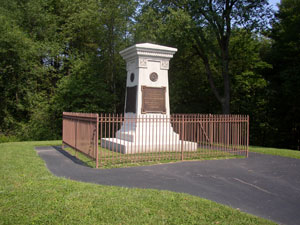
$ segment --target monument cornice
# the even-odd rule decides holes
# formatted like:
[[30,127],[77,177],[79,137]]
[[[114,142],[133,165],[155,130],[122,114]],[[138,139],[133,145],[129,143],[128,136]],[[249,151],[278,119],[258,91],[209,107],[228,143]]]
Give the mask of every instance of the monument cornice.
[[160,58],[167,59],[171,59],[177,50],[178,49],[174,48],[153,44],[148,43],[144,43],[142,44],[137,44],[126,49],[120,52],[121,56],[126,60],[129,60],[133,58],[140,57]]

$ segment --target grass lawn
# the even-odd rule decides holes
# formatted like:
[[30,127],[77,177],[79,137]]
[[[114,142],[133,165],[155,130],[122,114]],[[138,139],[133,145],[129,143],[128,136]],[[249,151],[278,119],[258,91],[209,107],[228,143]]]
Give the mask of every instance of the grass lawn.
[[[113,151],[103,148],[99,145],[99,168],[117,168],[146,165],[150,165],[164,163],[176,162],[181,161],[181,152],[176,152],[172,151],[162,152],[142,153],[136,154],[124,154]],[[239,153],[227,150],[227,151],[208,149],[203,148],[199,148],[194,152],[184,152],[184,160],[211,160],[218,159],[239,158],[246,157]],[[89,167],[96,168],[96,161],[88,157],[84,154],[69,147],[64,148],[70,155],[75,156],[83,162]]]
[[249,151],[251,152],[255,152],[263,154],[275,155],[292,158],[300,159],[300,151],[287,149],[269,148],[265,147],[249,146]]
[[176,193],[168,191],[151,190],[105,186],[78,182],[53,176],[47,169],[44,162],[37,154],[34,149],[34,146],[46,145],[57,145],[61,143],[60,141],[51,141],[46,142],[16,142],[0,144],[0,224],[114,224],[233,224],[274,224],[271,222],[210,201],[186,194]]

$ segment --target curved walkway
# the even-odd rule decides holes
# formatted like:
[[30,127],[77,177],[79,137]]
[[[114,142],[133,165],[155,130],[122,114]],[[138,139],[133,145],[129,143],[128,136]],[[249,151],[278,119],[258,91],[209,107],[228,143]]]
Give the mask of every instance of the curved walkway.
[[159,189],[186,193],[215,201],[243,211],[252,214],[272,220],[278,223],[295,225],[300,223],[300,160],[275,156],[256,154],[250,154],[250,158],[242,159],[214,160],[182,162],[139,167],[108,169],[95,169],[84,166],[81,162],[58,147],[36,147],[36,150],[41,158],[45,161],[48,168],[54,175],[80,181],[108,185],[128,187]]

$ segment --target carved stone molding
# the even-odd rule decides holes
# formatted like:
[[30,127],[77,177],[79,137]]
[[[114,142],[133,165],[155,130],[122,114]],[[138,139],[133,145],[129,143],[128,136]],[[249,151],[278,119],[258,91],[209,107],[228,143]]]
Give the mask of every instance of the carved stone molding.
[[162,60],[161,63],[161,69],[168,70],[169,68],[169,61],[167,60]]
[[144,50],[145,51],[139,50],[137,52],[138,55],[149,56],[157,57],[166,58],[172,58],[173,56],[173,54],[162,52],[157,51],[159,52],[148,51]]
[[146,69],[147,65],[147,59],[145,58],[139,58],[139,67],[145,67]]

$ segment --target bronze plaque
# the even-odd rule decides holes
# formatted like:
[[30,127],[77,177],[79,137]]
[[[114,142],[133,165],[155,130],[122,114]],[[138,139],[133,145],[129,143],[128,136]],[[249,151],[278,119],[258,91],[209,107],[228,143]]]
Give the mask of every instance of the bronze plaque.
[[165,107],[166,102],[165,99],[166,87],[156,88],[158,87],[152,87],[142,86],[142,113],[166,113],[166,105]]
[[134,87],[127,87],[126,103],[126,107],[125,112],[127,113],[129,112],[136,113],[136,103],[137,97],[136,99],[137,93],[137,86],[132,86]]
[[156,82],[158,79],[158,74],[154,72],[152,73],[151,73],[149,77],[151,78],[149,79],[153,82]]

